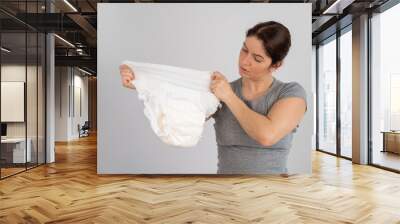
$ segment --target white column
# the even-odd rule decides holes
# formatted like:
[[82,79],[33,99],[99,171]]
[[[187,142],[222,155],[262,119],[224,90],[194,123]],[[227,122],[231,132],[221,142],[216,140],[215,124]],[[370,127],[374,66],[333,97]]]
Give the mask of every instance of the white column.
[[352,69],[353,74],[352,81],[352,95],[353,93],[352,109],[352,162],[359,164],[367,164],[368,160],[368,86],[368,72],[368,63],[367,59],[368,55],[368,42],[367,38],[368,32],[368,15],[363,15],[353,20],[352,29],[352,60],[353,64]]
[[[50,163],[55,162],[55,146],[54,142],[55,126],[55,47],[54,34],[50,33],[46,35],[46,97],[46,163]],[[54,12],[54,7],[51,1],[46,1],[47,12]]]
[[47,90],[46,94],[47,100],[46,98],[47,106],[46,111],[47,115],[46,120],[46,146],[47,144],[46,153],[46,163],[51,163],[55,161],[55,147],[54,143],[55,125],[55,74],[54,70],[55,66],[55,55],[54,51],[55,46],[54,41],[54,35],[50,33],[46,35],[46,44],[47,49],[46,53],[47,67],[47,74],[46,78]]

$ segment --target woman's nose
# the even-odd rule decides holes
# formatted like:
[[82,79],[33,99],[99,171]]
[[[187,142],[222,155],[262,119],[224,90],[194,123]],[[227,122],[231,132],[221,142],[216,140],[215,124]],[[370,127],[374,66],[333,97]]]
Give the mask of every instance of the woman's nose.
[[244,65],[250,66],[251,62],[250,64],[250,60],[249,56],[245,56],[243,59],[242,64],[243,62],[243,66]]

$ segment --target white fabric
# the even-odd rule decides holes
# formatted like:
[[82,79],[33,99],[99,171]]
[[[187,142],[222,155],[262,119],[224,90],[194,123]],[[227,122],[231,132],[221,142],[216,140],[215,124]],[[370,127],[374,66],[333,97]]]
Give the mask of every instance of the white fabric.
[[189,147],[196,145],[201,137],[206,117],[210,116],[217,110],[220,103],[218,99],[210,92],[209,87],[211,80],[211,73],[209,72],[171,66],[137,62],[125,61],[121,64],[127,64],[134,72],[135,78],[132,82],[135,86],[138,93],[138,98],[144,102],[144,114],[149,119],[152,129],[161,140],[166,143],[174,146]]

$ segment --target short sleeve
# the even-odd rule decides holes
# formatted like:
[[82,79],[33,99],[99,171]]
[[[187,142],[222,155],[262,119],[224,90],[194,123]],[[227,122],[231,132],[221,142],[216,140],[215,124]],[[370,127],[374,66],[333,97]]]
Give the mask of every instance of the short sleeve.
[[285,84],[280,91],[278,99],[282,99],[288,97],[297,97],[301,98],[305,101],[306,105],[306,111],[307,109],[307,95],[305,90],[299,83],[295,82],[289,82]]

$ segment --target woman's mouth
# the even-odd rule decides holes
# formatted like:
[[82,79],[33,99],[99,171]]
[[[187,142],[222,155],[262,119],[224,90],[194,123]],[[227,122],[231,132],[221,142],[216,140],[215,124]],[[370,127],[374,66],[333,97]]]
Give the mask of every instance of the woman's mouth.
[[248,72],[248,70],[247,70],[242,67],[240,67],[240,70],[244,72]]

